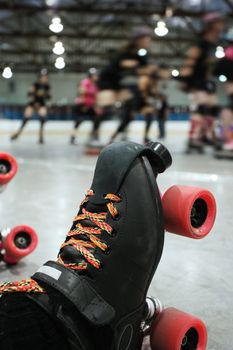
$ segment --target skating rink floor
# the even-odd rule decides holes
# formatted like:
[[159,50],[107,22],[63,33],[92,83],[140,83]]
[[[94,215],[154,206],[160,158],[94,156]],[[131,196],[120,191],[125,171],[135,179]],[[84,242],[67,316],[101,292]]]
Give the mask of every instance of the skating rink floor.
[[[216,223],[211,233],[204,240],[197,241],[166,233],[164,253],[148,294],[159,297],[166,306],[172,306],[193,314],[204,320],[208,329],[208,350],[233,350],[233,253],[233,160],[214,160],[211,149],[207,149],[205,155],[185,155],[184,151],[188,124],[184,122],[169,122],[168,127],[168,135],[165,143],[173,155],[173,166],[157,179],[162,192],[174,184],[180,184],[204,187],[212,191],[216,198],[218,209]],[[29,276],[48,259],[54,259],[78,209],[79,204],[90,185],[96,160],[96,156],[84,156],[84,145],[87,140],[90,126],[87,122],[81,126],[78,136],[79,146],[69,146],[69,134],[73,124],[69,122],[51,122],[46,125],[46,142],[43,146],[37,143],[38,122],[34,121],[28,126],[21,138],[13,143],[9,141],[9,134],[18,127],[19,122],[0,121],[0,151],[12,153],[17,159],[19,164],[19,172],[0,197],[0,224],[2,228],[11,227],[23,223],[35,228],[39,236],[39,244],[37,250],[13,268],[7,268],[2,264],[0,268],[0,281],[17,280]],[[144,124],[140,122],[133,122],[127,135],[134,141],[141,142]],[[102,142],[106,142],[116,126],[116,122],[105,122],[101,129]],[[153,125],[150,137],[156,140],[156,125]]]

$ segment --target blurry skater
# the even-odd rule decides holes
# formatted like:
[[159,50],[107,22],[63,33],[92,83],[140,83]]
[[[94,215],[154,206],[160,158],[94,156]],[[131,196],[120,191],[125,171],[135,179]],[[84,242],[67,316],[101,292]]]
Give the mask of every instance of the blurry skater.
[[98,117],[96,111],[96,100],[98,89],[96,84],[98,79],[97,71],[93,67],[89,71],[88,76],[80,82],[78,92],[78,96],[75,101],[76,103],[76,119],[70,141],[71,144],[75,144],[76,132],[81,123],[85,120],[86,117],[91,117],[93,122],[92,138],[98,138],[98,129],[99,123],[97,119]]
[[191,93],[192,105],[191,122],[189,134],[188,150],[196,148],[201,152],[205,143],[212,144],[214,140],[214,120],[218,115],[218,109],[215,83],[213,80],[213,69],[216,62],[215,52],[218,45],[225,26],[223,17],[217,13],[209,13],[203,18],[204,22],[204,30],[196,44],[187,53],[187,58],[185,63],[185,67],[181,70],[181,75],[178,79],[182,82],[184,91]]
[[44,126],[46,119],[47,115],[47,111],[46,102],[51,98],[50,91],[50,86],[48,82],[48,75],[46,70],[42,70],[37,80],[31,87],[28,94],[29,102],[25,109],[23,118],[22,123],[18,131],[11,136],[11,141],[15,140],[19,137],[23,130],[26,125],[33,115],[34,113],[38,114],[40,122],[39,137],[39,143],[44,144]]
[[145,99],[139,83],[140,77],[151,73],[157,68],[153,66],[148,65],[147,51],[150,45],[152,31],[146,27],[137,27],[131,34],[126,44],[110,62],[106,68],[101,72],[99,81],[100,95],[102,99],[108,100],[108,105],[113,104],[119,100],[122,104],[121,121],[119,126],[115,133],[110,137],[112,142],[118,134],[124,132],[135,114],[135,112],[140,112],[145,106]]
[[145,120],[144,139],[143,138],[144,143],[148,143],[150,140],[148,135],[155,115],[157,106],[158,84],[158,75],[154,73],[153,74],[147,75],[140,77],[139,82],[139,91],[141,92],[141,96],[142,100],[140,113],[144,118]]
[[157,118],[158,122],[159,134],[158,138],[160,139],[164,139],[166,136],[165,124],[167,119],[168,111],[168,106],[166,97],[164,94],[160,94],[159,99],[157,110]]
[[140,90],[142,95],[144,99],[144,106],[141,110],[140,113],[145,117],[144,143],[151,141],[148,136],[150,131],[151,125],[153,121],[155,115],[157,115],[159,131],[159,138],[165,138],[165,124],[167,117],[168,106],[167,103],[166,96],[160,93],[158,83],[159,79],[168,79],[170,76],[169,70],[164,66],[159,67],[157,72],[140,78],[139,83]]
[[228,105],[223,108],[220,115],[221,133],[220,137],[223,142],[223,148],[227,150],[233,150],[233,46],[232,44],[225,49],[225,57],[221,59],[216,67],[215,74],[219,76],[221,75],[225,76],[226,82],[224,83],[224,87],[228,100]]

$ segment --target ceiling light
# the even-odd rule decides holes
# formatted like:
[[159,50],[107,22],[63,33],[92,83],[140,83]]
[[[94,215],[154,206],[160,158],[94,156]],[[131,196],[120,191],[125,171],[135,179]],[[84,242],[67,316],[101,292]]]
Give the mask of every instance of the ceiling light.
[[171,7],[167,7],[165,12],[165,16],[168,17],[172,17],[173,15],[173,8]]
[[3,78],[8,79],[10,79],[13,75],[12,71],[10,67],[5,67],[2,73]]
[[218,45],[215,52],[215,56],[218,58],[223,58],[225,55],[223,47],[219,46]]
[[145,56],[147,54],[147,50],[143,48],[142,48],[140,49],[139,49],[137,53],[138,53],[139,56]]
[[61,32],[63,30],[63,26],[61,22],[61,19],[58,17],[54,17],[52,20],[50,26],[49,24],[49,28],[52,32],[57,33]]
[[57,0],[46,0],[46,5],[49,6],[53,6],[57,5]]
[[173,77],[178,77],[179,75],[179,71],[177,69],[173,69],[171,73]]
[[227,77],[224,75],[220,75],[219,77],[219,81],[222,82],[226,82],[227,81]]
[[158,36],[162,37],[166,35],[167,35],[168,31],[168,28],[166,27],[166,23],[162,21],[160,21],[157,23],[157,27],[154,30],[155,34]]
[[63,57],[58,57],[57,59],[56,57],[55,66],[57,69],[63,69],[65,66],[66,65]]
[[65,52],[65,48],[63,47],[63,43],[60,41],[59,41],[54,44],[53,53],[57,55],[61,55]]
[[95,67],[91,67],[89,70],[89,72],[91,75],[95,75],[97,73],[97,69]]

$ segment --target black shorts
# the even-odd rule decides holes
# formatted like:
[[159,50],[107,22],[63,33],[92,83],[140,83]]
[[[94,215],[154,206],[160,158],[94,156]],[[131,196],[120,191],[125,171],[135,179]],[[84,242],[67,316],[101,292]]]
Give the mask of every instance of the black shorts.
[[30,106],[36,109],[40,108],[41,107],[45,107],[46,105],[45,101],[41,99],[38,99],[34,100],[28,103],[28,106]]
[[132,97],[127,101],[126,101],[124,105],[131,111],[134,112],[140,112],[140,111],[143,107],[147,106],[145,99],[139,90],[137,86],[131,86],[126,88],[132,93]]

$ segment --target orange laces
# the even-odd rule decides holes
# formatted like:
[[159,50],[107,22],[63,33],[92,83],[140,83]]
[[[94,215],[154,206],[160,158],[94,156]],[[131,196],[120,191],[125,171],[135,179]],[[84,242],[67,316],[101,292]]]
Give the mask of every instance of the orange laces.
[[[59,254],[58,258],[58,262],[66,267],[76,270],[83,270],[87,269],[87,263],[88,262],[93,266],[98,269],[101,267],[101,262],[97,259],[91,251],[97,247],[103,251],[107,251],[108,247],[106,243],[102,242],[98,235],[100,235],[102,230],[106,231],[110,236],[113,230],[111,226],[105,222],[108,212],[96,213],[89,212],[84,208],[82,208],[82,213],[78,215],[74,218],[74,229],[70,230],[67,235],[67,241],[62,244],[61,248],[68,246],[73,246],[82,255],[87,262],[65,264]],[[36,281],[31,278],[16,282],[6,282],[0,285],[0,294],[14,292],[24,292],[28,293],[32,292],[37,293],[46,293],[45,289],[40,286]],[[113,203],[122,201],[119,196],[112,194],[107,194],[104,198],[108,200],[107,207],[109,212],[113,218],[117,218],[119,214]],[[88,198],[94,194],[92,190],[89,190],[85,198],[81,204],[81,208],[88,200]],[[92,226],[85,226],[80,222],[87,219],[94,225]],[[79,234],[83,237],[78,238]]]
[[[95,213],[90,212],[83,208],[82,209],[82,213],[78,214],[74,219],[74,228],[68,232],[67,237],[68,239],[62,244],[61,249],[67,246],[71,246],[75,248],[84,258],[86,262],[75,263],[71,263],[65,264],[60,254],[58,257],[58,262],[66,267],[76,270],[83,270],[87,269],[87,262],[93,266],[98,269],[101,267],[101,263],[94,255],[91,251],[97,247],[103,251],[107,251],[108,247],[106,243],[102,242],[98,236],[104,231],[111,235],[113,230],[111,226],[106,223],[107,212]],[[114,194],[108,194],[103,198],[110,202],[106,203],[109,212],[113,218],[117,218],[119,214],[113,203],[122,201],[120,197]],[[89,190],[85,198],[81,204],[81,207],[84,203],[88,202],[88,198],[94,194],[92,190]],[[86,226],[81,223],[84,220],[88,220],[94,225],[90,226]],[[80,234],[82,236],[79,239]]]

